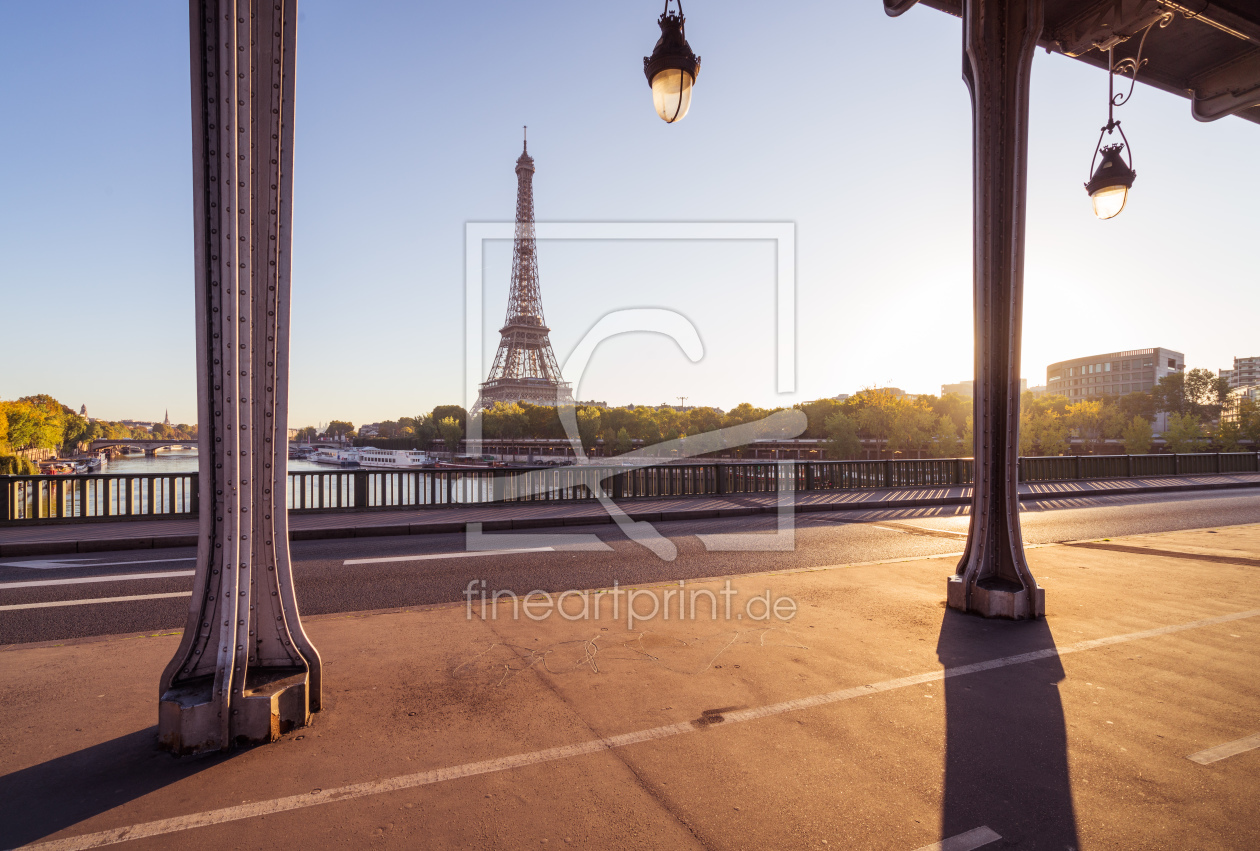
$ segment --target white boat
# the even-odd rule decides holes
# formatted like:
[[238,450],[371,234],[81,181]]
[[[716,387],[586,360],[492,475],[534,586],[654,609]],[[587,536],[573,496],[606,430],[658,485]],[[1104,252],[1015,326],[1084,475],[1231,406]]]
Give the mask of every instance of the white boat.
[[346,448],[322,447],[310,458],[312,462],[340,467],[359,467],[359,457],[361,450],[357,448]]
[[376,469],[417,469],[433,465],[433,460],[425,451],[411,450],[393,450],[370,448],[360,448],[358,462],[360,467]]

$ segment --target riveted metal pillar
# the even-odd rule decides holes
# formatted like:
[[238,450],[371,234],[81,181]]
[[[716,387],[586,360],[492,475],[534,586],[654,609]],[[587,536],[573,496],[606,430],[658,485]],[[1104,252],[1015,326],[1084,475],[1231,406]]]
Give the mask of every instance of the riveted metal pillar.
[[178,650],[160,682],[159,735],[161,746],[182,754],[224,749],[238,742],[269,742],[292,727],[304,725],[320,703],[320,657],[302,630],[292,583],[286,508],[288,358],[296,0],[190,0],[194,177],[200,525],[196,574],[187,624]]
[[1044,595],[1029,570],[1023,548],[1018,499],[1018,459],[1020,412],[1020,370],[1030,77],[1032,61],[1042,27],[1042,0],[963,0],[963,75],[971,96],[973,111],[974,317],[975,345],[974,441],[975,479],[969,534],[965,552],[948,586],[948,606],[988,616],[1023,618],[1044,615]]

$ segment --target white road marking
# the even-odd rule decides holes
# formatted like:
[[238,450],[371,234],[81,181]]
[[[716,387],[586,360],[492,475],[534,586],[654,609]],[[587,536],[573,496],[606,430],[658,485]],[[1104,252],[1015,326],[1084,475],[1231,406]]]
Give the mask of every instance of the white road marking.
[[1186,758],[1201,765],[1207,765],[1253,749],[1260,748],[1260,733],[1198,752]]
[[172,592],[153,594],[91,599],[80,599],[9,605],[0,606],[0,611],[11,611],[32,609],[121,602],[182,597],[192,597],[191,592]]
[[982,846],[1001,839],[1001,836],[987,826],[980,827],[921,847],[916,851],[971,851]]
[[871,528],[898,533],[899,534],[914,534],[906,530],[873,524],[869,524]]
[[119,581],[153,579],[190,576],[194,575],[196,571],[188,570],[186,571],[176,571],[129,574],[108,575],[50,580],[37,580],[0,583],[0,591],[17,588],[38,587]]
[[[543,750],[338,787],[288,797],[259,801],[24,846],[41,851],[79,851],[139,839],[330,803],[344,801],[591,754],[645,742],[696,732],[700,727],[688,721]],[[1260,608],[1201,620],[1108,637],[880,682],[760,707],[723,713],[724,724],[718,727],[707,725],[702,728],[710,733],[726,725],[834,703],[911,686],[1043,659],[1260,616]],[[979,846],[954,846],[937,844],[933,847],[956,851]],[[960,836],[976,834],[974,830]]]
[[[911,523],[907,523],[907,525],[911,525],[924,530],[954,536],[965,538],[968,537],[968,533],[954,530],[937,529],[932,527],[926,527]],[[988,828],[979,828],[976,830],[986,829]]]
[[506,554],[537,552],[555,552],[555,547],[546,547],[520,548],[508,548],[496,550],[467,552],[441,553],[406,556],[386,557],[345,560],[342,565],[425,560],[432,560],[486,556],[492,556]]
[[135,560],[107,562],[95,562],[88,559],[67,559],[10,562],[0,563],[0,567],[21,567],[35,569],[59,569],[79,567],[113,566],[135,564],[153,564],[183,561],[195,561],[195,557],[178,557],[180,558]]

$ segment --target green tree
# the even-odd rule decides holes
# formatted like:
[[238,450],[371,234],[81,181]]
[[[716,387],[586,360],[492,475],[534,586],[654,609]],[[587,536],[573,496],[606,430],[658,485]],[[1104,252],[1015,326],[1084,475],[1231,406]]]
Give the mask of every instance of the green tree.
[[614,446],[617,454],[624,454],[633,450],[633,442],[628,430],[624,427],[617,429]]
[[1207,448],[1208,442],[1204,434],[1201,422],[1197,417],[1191,414],[1183,414],[1173,413],[1168,416],[1168,426],[1164,431],[1162,436],[1169,449],[1175,453],[1185,453],[1202,452]]
[[[949,414],[941,414],[937,419],[933,440],[933,447],[932,454],[936,457],[948,458],[961,456],[963,452],[963,447],[959,432],[959,428],[954,419]],[[964,416],[963,421],[965,425],[966,418]]]
[[1149,453],[1151,447],[1153,436],[1151,424],[1147,419],[1139,415],[1135,415],[1124,429],[1122,437],[1126,453],[1134,455],[1140,455]]
[[919,458],[931,446],[937,422],[931,410],[919,401],[902,399],[902,404],[897,408],[889,444],[893,450],[907,454],[914,451]]
[[1243,399],[1239,406],[1239,420],[1241,435],[1252,443],[1251,450],[1260,452],[1260,404],[1249,399]]
[[296,439],[300,442],[308,443],[314,441],[317,436],[317,429],[313,426],[309,426],[299,429]]
[[443,419],[454,418],[463,430],[467,427],[467,413],[465,409],[457,405],[441,405],[434,408],[430,416],[433,423],[440,423]]
[[719,430],[722,426],[722,419],[714,408],[704,407],[697,407],[687,412],[686,431],[687,435],[698,435]]
[[1238,452],[1241,448],[1240,440],[1242,436],[1242,430],[1240,422],[1232,420],[1230,421],[1221,421],[1217,426],[1212,436],[1219,452]]
[[452,458],[458,453],[459,447],[465,431],[456,418],[448,417],[437,422],[436,426],[438,435],[443,440],[445,448],[450,454]]
[[421,415],[411,418],[413,433],[417,441],[418,446],[423,449],[428,447],[437,435],[437,431],[435,423],[428,417],[424,415]]
[[808,426],[805,432],[800,435],[801,438],[812,439],[822,439],[827,437],[826,420],[835,413],[846,411],[845,403],[834,399],[826,398],[796,405],[795,406],[806,414]]
[[860,428],[869,437],[875,441],[877,450],[887,451],[890,458],[894,447],[890,445],[901,405],[901,398],[887,390],[878,388],[861,390],[854,398],[854,404],[857,409],[857,421]]
[[953,422],[956,434],[960,434],[965,428],[967,418],[972,415],[974,404],[972,399],[953,393],[947,393],[938,398],[932,396],[927,402],[937,416],[946,416]]
[[828,416],[825,423],[826,445],[826,451],[831,458],[845,460],[857,458],[862,450],[861,441],[858,434],[858,424],[852,417],[837,411]]
[[584,450],[589,454],[594,448],[598,438],[601,418],[600,408],[585,406],[576,408],[576,417],[579,437]]
[[324,432],[327,437],[332,438],[343,438],[350,435],[354,430],[354,424],[348,421],[340,421],[334,420],[329,423]]
[[1138,391],[1130,393],[1117,399],[1115,404],[1129,421],[1134,416],[1140,416],[1148,420],[1148,422],[1153,422],[1156,413],[1154,399],[1152,394]]
[[1194,416],[1198,419],[1219,417],[1228,395],[1228,381],[1219,378],[1207,369],[1196,368],[1184,373],[1172,373],[1161,378],[1155,387],[1153,393],[1155,408],[1160,411]]

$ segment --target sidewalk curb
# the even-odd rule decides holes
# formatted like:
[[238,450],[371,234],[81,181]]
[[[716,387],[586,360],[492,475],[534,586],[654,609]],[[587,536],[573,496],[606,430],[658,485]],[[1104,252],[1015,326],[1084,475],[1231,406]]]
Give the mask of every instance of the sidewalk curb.
[[[199,536],[184,534],[139,537],[86,539],[75,541],[20,542],[0,545],[0,557],[96,553],[121,550],[195,547]],[[420,523],[290,530],[290,541],[329,540],[429,534],[464,533],[467,523],[457,522]],[[1106,489],[1021,494],[1020,502],[1037,502],[1087,497],[1260,488],[1257,482],[1227,482],[1216,484],[1196,484],[1143,487],[1119,487]],[[799,504],[794,507],[798,513],[809,513],[970,505],[971,497],[938,497],[857,502]],[[711,519],[777,513],[778,506],[769,506],[713,509],[684,509],[662,512],[626,513],[633,521],[657,522]],[[551,528],[567,526],[612,525],[612,516],[584,516],[571,518],[543,517],[481,521],[482,532]]]

